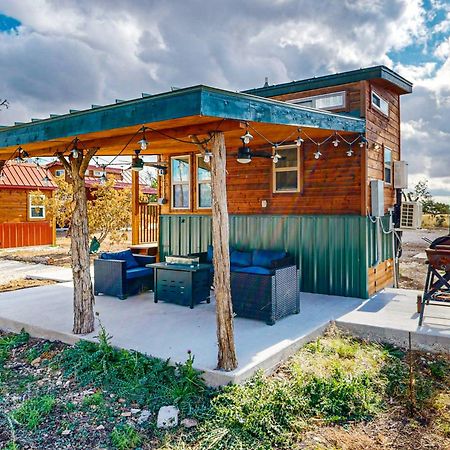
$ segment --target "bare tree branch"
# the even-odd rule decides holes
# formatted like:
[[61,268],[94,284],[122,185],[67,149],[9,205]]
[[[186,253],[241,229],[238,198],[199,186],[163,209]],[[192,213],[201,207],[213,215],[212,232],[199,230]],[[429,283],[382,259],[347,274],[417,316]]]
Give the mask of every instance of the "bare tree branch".
[[0,109],[3,108],[8,109],[9,107],[9,103],[7,99],[0,99]]

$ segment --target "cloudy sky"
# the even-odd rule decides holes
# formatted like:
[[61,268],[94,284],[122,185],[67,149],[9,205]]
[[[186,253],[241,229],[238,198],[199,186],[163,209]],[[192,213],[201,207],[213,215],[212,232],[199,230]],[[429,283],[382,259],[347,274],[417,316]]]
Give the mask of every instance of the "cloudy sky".
[[380,64],[389,66],[414,83],[414,93],[402,98],[403,156],[410,164],[411,182],[427,178],[435,196],[450,201],[450,0],[170,0],[0,0],[0,99],[7,96],[11,108],[0,113],[1,125],[76,109],[140,96],[141,92],[154,93],[195,84],[206,84],[233,90],[241,90],[262,85],[267,75],[271,84]]

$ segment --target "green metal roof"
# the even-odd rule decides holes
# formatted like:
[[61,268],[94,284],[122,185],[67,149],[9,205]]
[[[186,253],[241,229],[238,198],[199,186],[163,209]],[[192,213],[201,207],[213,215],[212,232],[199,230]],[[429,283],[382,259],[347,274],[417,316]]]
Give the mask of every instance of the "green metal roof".
[[412,83],[408,81],[387,67],[382,65],[372,67],[307,79],[258,88],[249,89],[243,92],[264,97],[269,97],[304,91],[312,90],[361,81],[366,80],[379,79],[384,80],[392,84],[399,92],[403,94],[412,92]]
[[365,132],[365,120],[336,114],[315,109],[251,95],[223,90],[200,85],[104,106],[99,106],[83,111],[72,111],[68,114],[57,116],[53,115],[49,118],[16,125],[0,129],[0,148],[22,145],[34,142],[39,142],[120,128],[145,124],[192,116],[204,116],[283,125],[289,125],[355,132],[360,133]]

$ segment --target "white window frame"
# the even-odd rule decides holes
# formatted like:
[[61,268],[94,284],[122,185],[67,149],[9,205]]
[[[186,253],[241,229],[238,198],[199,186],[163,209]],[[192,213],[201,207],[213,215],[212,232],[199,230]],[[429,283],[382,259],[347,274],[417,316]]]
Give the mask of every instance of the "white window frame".
[[[371,93],[371,104],[377,111],[381,112],[384,116],[389,116],[389,102],[387,101],[380,95],[374,90],[372,90]],[[375,96],[379,99],[380,103],[381,106],[379,106],[375,103],[374,102],[374,96]],[[383,105],[385,105],[385,109],[384,110]]]
[[[31,194],[31,192],[28,196],[28,218],[32,220],[35,220],[40,219],[45,220],[46,216],[46,209],[44,204],[34,205],[33,202],[33,198],[39,197],[44,201],[46,196],[42,194]],[[42,216],[33,216],[32,211],[33,208],[40,208],[42,211]]]
[[[178,156],[172,156],[170,159],[170,165],[171,197],[171,209],[178,210],[191,210],[191,196],[192,192],[191,185],[191,165],[192,163],[190,155],[180,155]],[[173,159],[186,159],[189,165],[188,174],[188,182],[178,182],[174,181],[173,176],[173,165],[172,163]],[[188,207],[178,207],[174,206],[174,198],[175,200],[174,191],[174,185],[188,185]]]
[[[210,184],[211,186],[211,176],[209,180],[199,180],[198,174],[199,164],[200,158],[204,158],[202,154],[197,154],[196,157],[196,201],[197,209],[206,210],[208,210],[212,208],[212,203],[211,206],[200,206],[200,184]],[[210,169],[210,173],[211,175],[211,170]]]
[[102,177],[103,173],[104,173],[103,170],[94,170],[93,172],[93,176],[96,177]]
[[57,177],[64,176],[65,174],[65,170],[63,169],[59,169],[55,170],[55,176]]
[[[393,181],[393,161],[392,157],[393,153],[391,148],[384,145],[383,150],[383,179],[386,185],[392,185]],[[390,161],[390,181],[386,181],[386,169],[387,165],[386,160],[386,151],[389,151],[391,156]]]
[[[297,151],[297,164],[296,168],[290,167],[276,167],[276,164],[272,164],[273,168],[272,172],[273,174],[272,182],[273,186],[272,192],[276,194],[291,193],[297,193],[301,192],[301,148],[294,144],[295,145],[288,145],[278,146],[278,150],[281,150],[291,148],[295,148]],[[297,189],[293,190],[277,190],[276,179],[276,174],[282,172],[294,172],[295,170],[297,173]]]
[[[294,104],[300,104],[304,102],[311,101],[313,105],[309,107],[323,110],[327,110],[332,111],[332,110],[345,109],[347,100],[346,97],[346,91],[339,91],[335,92],[312,96],[291,100],[287,101]],[[342,95],[342,104],[327,108],[318,108],[316,105],[317,100],[328,97],[333,96]]]

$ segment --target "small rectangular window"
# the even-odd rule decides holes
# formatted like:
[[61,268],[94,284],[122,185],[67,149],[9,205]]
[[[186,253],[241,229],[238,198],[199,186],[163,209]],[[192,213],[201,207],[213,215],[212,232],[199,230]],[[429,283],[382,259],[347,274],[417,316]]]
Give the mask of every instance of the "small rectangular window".
[[172,208],[179,209],[190,209],[190,156],[178,156],[171,158],[171,186]]
[[63,169],[57,169],[59,170],[55,170],[55,176],[57,177],[64,176],[65,172],[65,170]]
[[373,106],[381,112],[387,116],[389,115],[389,103],[380,96],[374,91],[372,91],[371,100]]
[[298,99],[292,100],[290,102],[298,105],[311,107],[319,109],[328,110],[343,109],[346,105],[346,91],[341,91],[337,92]]
[[197,208],[200,209],[207,208],[211,208],[212,204],[211,177],[211,172],[210,165],[205,162],[202,155],[197,155]]
[[277,153],[282,157],[275,165],[274,163],[273,174],[274,192],[278,193],[281,192],[299,192],[300,188],[300,166],[299,147],[295,146],[285,146],[277,148]]
[[93,172],[94,177],[101,177],[103,175],[103,171],[95,170]]
[[45,219],[46,215],[45,206],[44,201],[45,203],[45,195],[33,194],[29,194],[29,219]]
[[392,182],[392,150],[385,146],[384,151],[384,179],[385,183],[391,184]]

